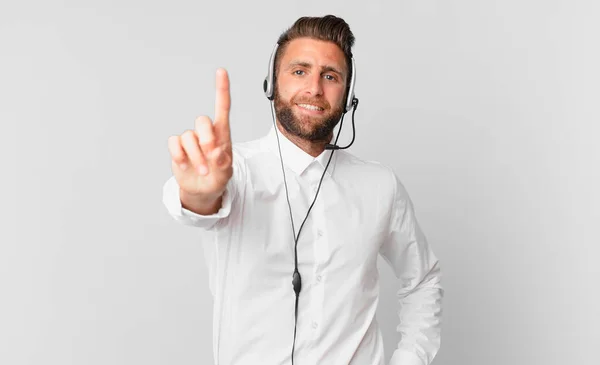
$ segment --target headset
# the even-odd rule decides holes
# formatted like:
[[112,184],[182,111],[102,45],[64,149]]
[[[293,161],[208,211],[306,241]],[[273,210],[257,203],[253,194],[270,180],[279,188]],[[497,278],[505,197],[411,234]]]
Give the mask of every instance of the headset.
[[[279,137],[279,132],[275,122],[275,109],[274,104],[276,75],[275,74],[275,58],[279,44],[277,43],[274,48],[270,57],[268,71],[267,75],[263,83],[263,90],[267,98],[271,103],[271,109],[275,131],[277,138],[279,153],[285,188],[286,196],[294,239],[294,271],[292,277],[292,285],[295,295],[295,316],[294,337],[291,356],[292,365],[294,364],[294,354],[296,335],[298,312],[298,302],[301,289],[301,277],[298,268],[298,263],[297,246],[300,233],[316,201],[322,182],[333,156],[335,150],[343,149],[347,149],[354,143],[355,137],[354,115],[358,105],[358,99],[355,97],[354,90],[356,78],[356,71],[354,57],[351,58],[352,71],[350,84],[346,91],[344,110],[340,122],[340,126],[334,144],[326,144],[325,149],[332,151],[319,182],[315,196],[297,233],[295,229],[290,201]],[[352,117],[352,127],[353,133],[352,140],[347,146],[341,147],[336,144],[341,131],[345,114],[352,109],[353,110]]]

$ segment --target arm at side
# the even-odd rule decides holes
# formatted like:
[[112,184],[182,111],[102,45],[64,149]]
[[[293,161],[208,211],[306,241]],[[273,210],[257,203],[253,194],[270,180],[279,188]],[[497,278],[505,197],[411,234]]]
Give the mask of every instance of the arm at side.
[[399,307],[399,323],[397,329],[401,337],[397,348],[394,352],[390,361],[390,365],[429,365],[440,349],[441,339],[441,319],[443,290],[441,284],[441,275],[439,261],[433,252],[417,222],[413,206],[408,194],[395,175],[394,209],[392,213],[389,237],[383,245],[380,252],[393,269],[400,284],[400,288],[397,294]]

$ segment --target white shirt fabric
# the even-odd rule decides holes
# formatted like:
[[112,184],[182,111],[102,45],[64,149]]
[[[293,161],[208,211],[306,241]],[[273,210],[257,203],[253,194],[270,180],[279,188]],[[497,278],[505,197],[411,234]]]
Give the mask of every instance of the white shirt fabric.
[[[442,290],[439,263],[418,225],[411,201],[405,189],[392,170],[379,163],[362,161],[344,150],[337,150],[334,154],[321,186],[317,199],[301,232],[297,248],[302,287],[300,295],[294,365],[328,364],[383,365],[385,361],[382,337],[376,318],[379,288],[377,258],[379,253],[391,265],[398,279],[399,319],[398,330],[401,338],[389,365],[428,365],[439,350]],[[173,177],[166,182],[163,191],[163,201],[171,216],[181,223],[199,228],[209,274],[210,289],[214,297],[213,324],[213,354],[216,365],[246,365],[251,364],[290,365],[293,340],[295,295],[291,284],[294,265],[294,242],[275,131],[273,126],[268,135],[260,139],[233,145],[233,176],[227,186],[221,209],[214,215],[202,216],[182,208],[177,183]],[[331,151],[327,150],[314,159],[279,133],[294,224],[297,233],[311,203]]]

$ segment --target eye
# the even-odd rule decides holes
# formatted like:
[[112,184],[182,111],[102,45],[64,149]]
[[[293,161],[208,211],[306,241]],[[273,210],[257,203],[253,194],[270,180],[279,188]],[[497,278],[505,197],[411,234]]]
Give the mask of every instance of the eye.
[[295,75],[301,76],[304,75],[304,71],[302,70],[296,70],[293,72],[294,74]]
[[331,81],[335,81],[337,80],[335,76],[329,74],[324,76],[327,80]]

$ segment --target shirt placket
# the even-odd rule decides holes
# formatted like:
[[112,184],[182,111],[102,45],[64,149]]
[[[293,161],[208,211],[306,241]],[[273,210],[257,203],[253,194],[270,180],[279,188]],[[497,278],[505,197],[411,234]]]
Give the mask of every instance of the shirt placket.
[[[317,339],[321,331],[322,327],[324,300],[324,283],[326,279],[326,273],[322,264],[326,261],[327,245],[327,236],[325,220],[323,199],[326,199],[326,194],[324,190],[328,176],[325,175],[316,201],[311,212],[312,232],[313,240],[314,264],[312,270],[312,274],[311,312],[310,332],[313,340]],[[319,163],[314,162],[309,171],[309,178],[312,197],[316,194],[323,171],[322,167]]]

